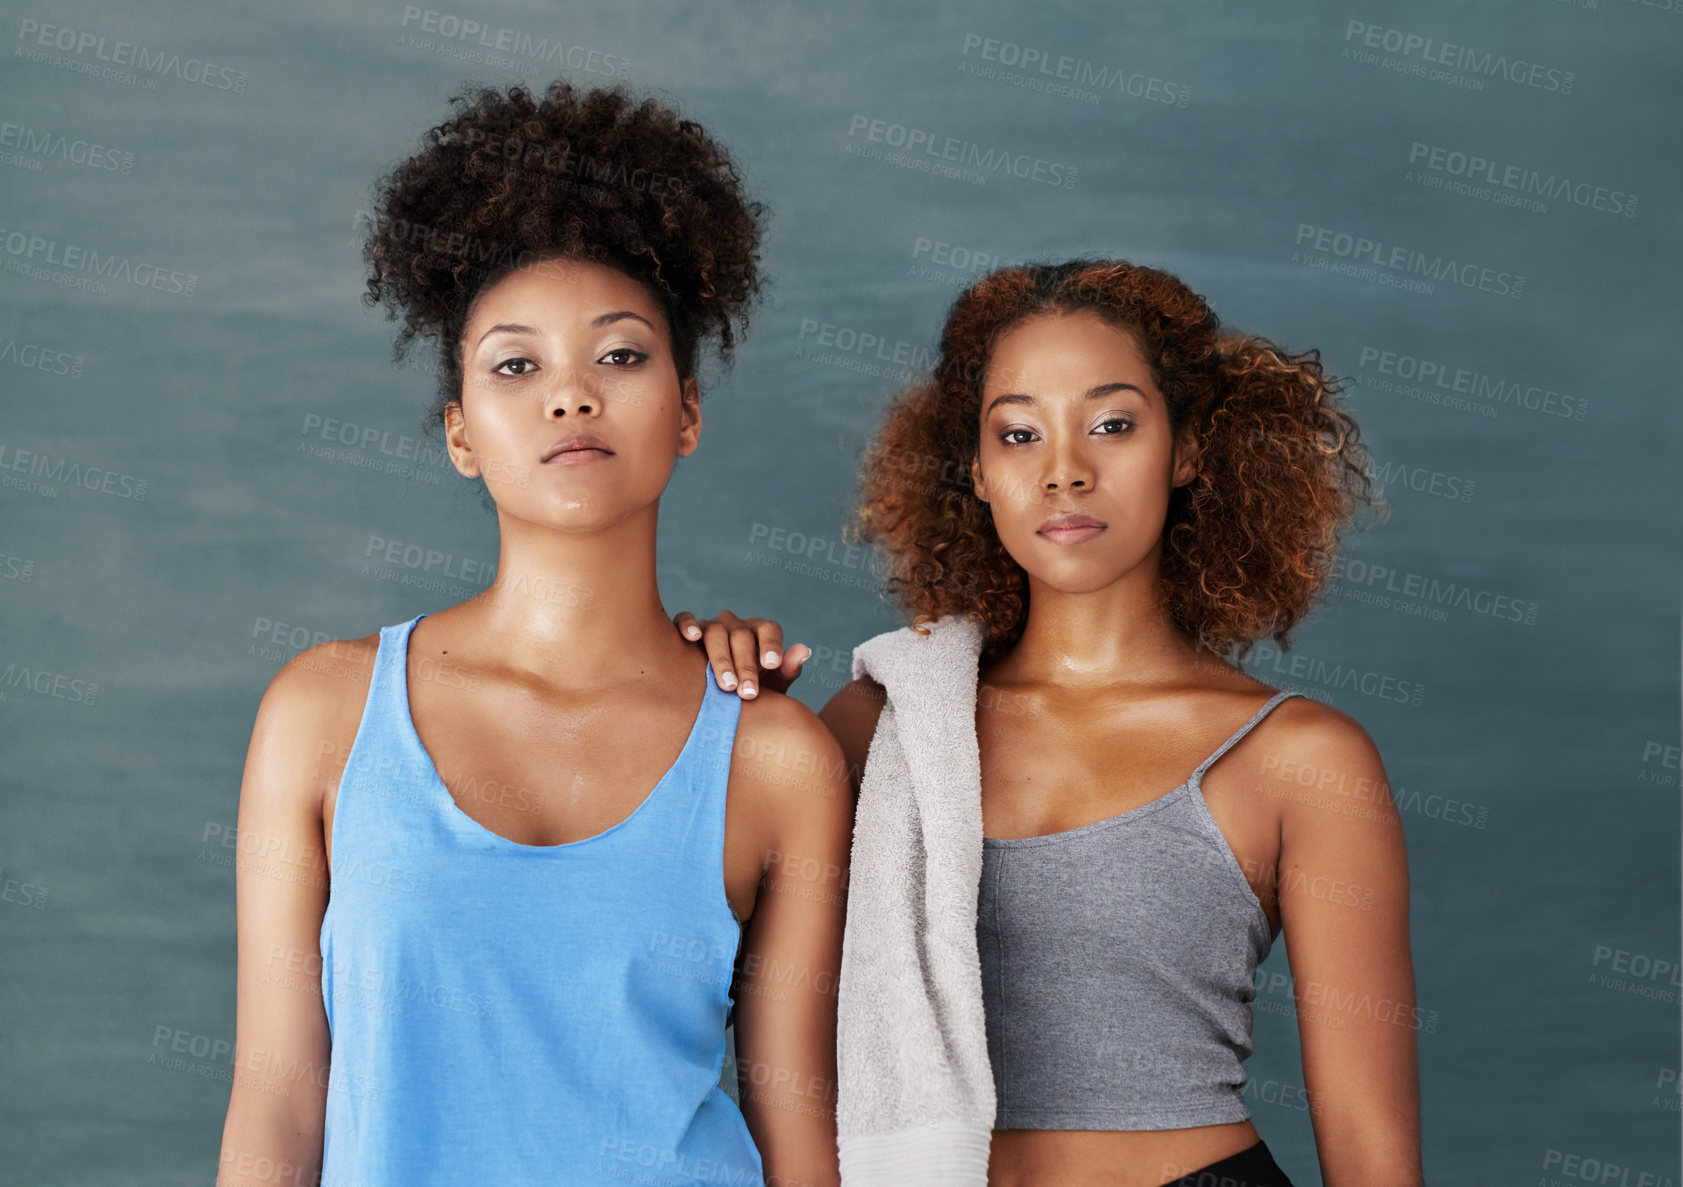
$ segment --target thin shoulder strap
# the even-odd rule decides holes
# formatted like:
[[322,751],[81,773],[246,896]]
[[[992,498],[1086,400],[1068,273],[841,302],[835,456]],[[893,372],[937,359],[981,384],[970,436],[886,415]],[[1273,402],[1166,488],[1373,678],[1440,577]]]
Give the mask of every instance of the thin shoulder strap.
[[1196,768],[1190,782],[1197,783],[1212,764],[1216,761],[1229,749],[1236,744],[1283,700],[1301,694],[1287,690],[1283,690],[1272,697],[1257,710],[1254,715]]

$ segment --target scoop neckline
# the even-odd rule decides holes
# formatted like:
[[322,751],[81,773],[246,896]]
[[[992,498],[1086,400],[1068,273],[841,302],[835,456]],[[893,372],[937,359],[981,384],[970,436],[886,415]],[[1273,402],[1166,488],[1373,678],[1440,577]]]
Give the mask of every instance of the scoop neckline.
[[1131,817],[1146,814],[1166,806],[1179,795],[1195,785],[1198,777],[1194,775],[1169,791],[1141,804],[1114,815],[1065,830],[1020,837],[983,837],[984,846],[1013,847],[1053,843],[1108,828],[1122,823]]
[[401,629],[404,633],[397,657],[399,663],[396,675],[401,713],[407,739],[423,759],[427,774],[443,801],[445,810],[464,821],[480,834],[507,848],[538,854],[558,853],[601,840],[627,827],[643,813],[689,756],[701,732],[711,698],[711,666],[703,662],[703,697],[694,721],[678,756],[649,791],[628,815],[597,834],[575,840],[549,845],[528,844],[516,841],[492,830],[465,812],[455,800],[415,727],[407,682],[408,659],[413,629],[426,614],[419,614]]
[[1069,829],[1023,837],[982,837],[984,846],[1013,847],[1054,843],[1118,825],[1133,817],[1159,809],[1190,789],[1201,793],[1201,780],[1204,773],[1235,744],[1277,704],[1288,696],[1299,695],[1289,690],[1277,690],[1242,725],[1196,767],[1182,783],[1153,799],[1111,816]]

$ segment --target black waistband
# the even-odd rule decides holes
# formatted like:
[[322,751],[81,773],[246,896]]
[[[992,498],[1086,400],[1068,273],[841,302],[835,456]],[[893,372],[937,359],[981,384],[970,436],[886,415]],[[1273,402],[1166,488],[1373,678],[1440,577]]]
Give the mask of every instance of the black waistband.
[[1291,1181],[1276,1163],[1264,1142],[1260,1140],[1253,1146],[1163,1185],[1163,1187],[1292,1187]]

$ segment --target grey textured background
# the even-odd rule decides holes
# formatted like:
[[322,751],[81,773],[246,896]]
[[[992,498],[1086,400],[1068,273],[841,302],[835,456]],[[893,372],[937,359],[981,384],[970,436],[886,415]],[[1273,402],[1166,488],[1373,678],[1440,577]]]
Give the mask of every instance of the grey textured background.
[[[1404,811],[1411,856],[1427,1178],[1436,1183],[1580,1182],[1608,1167],[1679,1179],[1677,304],[1681,13],[1662,0],[1247,6],[1190,2],[897,5],[494,3],[434,10],[393,5],[60,2],[0,15],[0,1095],[0,1182],[24,1184],[210,1184],[226,1099],[234,1005],[233,875],[224,850],[253,713],[269,676],[312,635],[357,636],[475,592],[424,570],[363,571],[372,536],[494,562],[494,521],[443,463],[383,470],[416,444],[431,377],[390,365],[391,325],[359,306],[361,218],[374,177],[408,153],[463,81],[544,83],[563,69],[528,52],[489,62],[445,27],[462,19],[565,46],[590,82],[588,50],[628,62],[628,82],[674,100],[729,145],[772,212],[769,298],[734,368],[709,389],[703,448],[679,468],[663,508],[662,585],[670,610],[766,612],[820,652],[798,693],[815,707],[844,679],[849,647],[896,622],[861,565],[830,549],[849,506],[857,452],[910,357],[927,356],[947,303],[970,275],[950,253],[1017,259],[1104,252],[1177,270],[1232,323],[1326,353],[1390,482],[1393,516],[1354,545],[1345,583],[1288,655],[1251,666],[1353,713],[1378,741]],[[1259,998],[1252,1115],[1294,1179],[1318,1182],[1287,991],[1272,980]],[[862,117],[1074,169],[1073,189],[992,173],[982,186],[863,157]],[[1316,266],[1339,258],[1297,241],[1307,225],[1525,278],[1519,298],[1444,282],[1420,293]],[[1587,187],[1528,211],[1409,176],[1415,144],[1484,157]],[[1383,351],[1480,373],[1498,391],[1444,404],[1382,374]],[[1425,47],[1363,58],[1357,21],[1469,48],[1476,60],[1447,79],[1414,75]],[[1017,84],[986,39],[1073,60],[1091,82],[1072,97]],[[88,292],[61,262],[72,247],[163,270],[160,289],[117,277]],[[1481,596],[1409,612],[1373,599],[1409,577]],[[140,44],[163,64],[136,77],[108,76],[115,42]],[[1485,56],[1540,65],[1539,86],[1477,72]],[[368,446],[323,442],[326,417],[377,433]],[[1185,105],[1125,93],[1150,81]],[[1559,392],[1548,407],[1501,394]]]

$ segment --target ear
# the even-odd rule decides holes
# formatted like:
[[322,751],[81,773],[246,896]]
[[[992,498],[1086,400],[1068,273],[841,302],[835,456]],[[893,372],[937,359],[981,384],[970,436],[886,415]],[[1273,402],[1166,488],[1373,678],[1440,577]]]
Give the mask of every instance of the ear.
[[1176,438],[1174,454],[1174,462],[1171,486],[1177,488],[1188,484],[1198,475],[1201,456],[1201,447],[1196,429],[1188,425]]
[[979,501],[985,503],[989,501],[987,497],[980,465],[979,453],[972,457],[970,465],[970,475],[974,492]]
[[467,478],[479,477],[483,469],[468,440],[461,400],[454,400],[444,408],[446,444],[450,459],[458,473]]
[[690,456],[698,446],[702,424],[702,416],[699,403],[699,386],[696,378],[692,376],[682,381],[680,392],[680,416],[678,456]]

